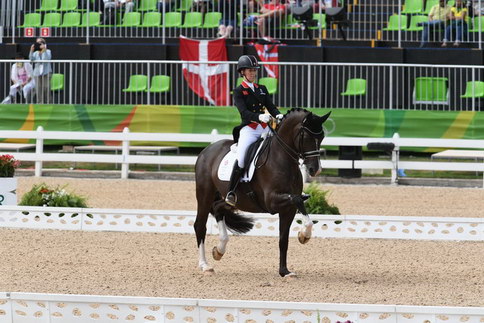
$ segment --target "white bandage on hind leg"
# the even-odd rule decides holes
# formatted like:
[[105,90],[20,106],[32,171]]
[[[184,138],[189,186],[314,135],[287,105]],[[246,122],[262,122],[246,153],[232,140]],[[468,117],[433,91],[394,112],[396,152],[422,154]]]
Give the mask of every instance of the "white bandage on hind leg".
[[225,222],[225,220],[222,220],[217,222],[219,231],[219,243],[217,247],[219,253],[224,254],[226,251],[226,247],[229,240],[229,238]]

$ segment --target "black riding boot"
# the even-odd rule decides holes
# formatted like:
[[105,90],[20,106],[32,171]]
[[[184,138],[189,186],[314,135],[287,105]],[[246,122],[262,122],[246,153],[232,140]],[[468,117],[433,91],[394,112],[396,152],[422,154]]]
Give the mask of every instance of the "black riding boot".
[[237,201],[237,197],[235,193],[238,184],[243,173],[243,168],[240,168],[237,161],[235,161],[234,167],[231,175],[229,184],[229,188],[225,201],[228,204],[234,207]]

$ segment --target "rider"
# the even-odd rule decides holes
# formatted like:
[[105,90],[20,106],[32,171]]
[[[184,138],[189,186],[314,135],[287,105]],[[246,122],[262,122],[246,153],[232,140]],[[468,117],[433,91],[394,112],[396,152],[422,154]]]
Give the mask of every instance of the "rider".
[[238,140],[237,157],[230,180],[228,193],[225,200],[228,205],[235,206],[237,199],[235,192],[245,166],[245,157],[248,147],[265,133],[269,131],[268,124],[270,120],[270,115],[265,113],[264,108],[267,108],[270,114],[277,119],[282,120],[283,116],[272,101],[265,86],[261,85],[255,83],[257,72],[260,68],[256,57],[252,55],[242,55],[238,61],[237,70],[243,78],[242,84],[233,90],[234,102],[241,116],[242,123],[234,129],[235,133],[240,130],[240,136]]

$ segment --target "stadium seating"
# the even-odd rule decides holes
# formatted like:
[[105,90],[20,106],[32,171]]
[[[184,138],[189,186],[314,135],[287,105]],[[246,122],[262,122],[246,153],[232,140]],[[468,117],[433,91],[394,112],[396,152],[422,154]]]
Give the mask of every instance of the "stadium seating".
[[76,11],[78,8],[78,0],[61,0],[61,5],[58,11]]
[[18,27],[40,27],[41,25],[41,21],[42,17],[40,13],[29,13],[24,16],[24,24]]
[[143,21],[141,26],[144,27],[160,27],[161,25],[162,14],[158,12],[148,12],[144,14]]
[[81,14],[78,12],[67,12],[69,13],[65,13],[63,17],[63,21],[61,25],[61,27],[79,27],[81,22]]
[[426,0],[426,2],[425,9],[423,13],[428,15],[429,14],[432,7],[439,4],[439,0]]
[[60,27],[61,23],[61,15],[60,13],[56,13],[52,12],[50,13],[46,13],[44,16],[44,20],[42,26],[43,27]]
[[219,26],[219,22],[222,18],[222,13],[218,12],[209,12],[205,14],[205,16],[204,23],[202,27],[205,28],[216,28]]
[[124,14],[123,21],[121,25],[119,26],[126,27],[136,27],[141,25],[141,13],[137,12],[129,12]]
[[[484,16],[477,16],[472,19],[472,26],[469,30],[469,32],[479,32],[484,30]],[[481,24],[481,26],[478,25]],[[479,21],[480,19],[480,23]]]
[[366,88],[367,82],[365,79],[357,78],[352,78],[347,81],[346,90],[346,91],[339,94],[342,96],[359,96],[366,95]]
[[50,80],[51,85],[50,87],[51,91],[59,91],[64,90],[64,74],[54,73],[51,77],[51,82]]
[[415,16],[411,16],[410,25],[408,28],[403,28],[403,30],[410,31],[421,31],[423,30],[423,26],[418,26],[419,23],[426,22],[428,21],[428,16],[422,15],[413,15]]
[[154,93],[162,93],[169,92],[171,87],[171,79],[169,76],[163,75],[157,75],[152,77],[151,81],[151,85],[149,90],[149,92],[147,88],[145,91],[147,92]]
[[169,12],[165,14],[164,20],[162,26],[167,27],[165,28],[181,27],[182,23],[182,14],[179,12]]
[[414,103],[435,104],[448,104],[449,97],[448,94],[448,79],[445,77],[419,77],[415,79],[414,98]]
[[157,9],[157,0],[140,0],[139,6],[137,10],[142,12],[149,11],[156,11]]
[[423,8],[424,1],[422,0],[405,0],[404,9],[401,13],[404,14],[418,14],[423,12],[424,10],[424,6]]
[[93,27],[100,26],[101,24],[101,16],[99,12],[89,12],[89,15],[88,13],[84,13],[82,17],[82,22],[80,26],[83,27],[87,27],[88,25],[88,16],[89,18],[89,26]]
[[128,88],[126,88],[121,91],[126,92],[145,92],[147,89],[147,83],[148,79],[146,75],[131,75],[129,81],[129,82]]
[[391,16],[390,16],[389,20],[388,25],[385,29],[384,27],[383,30],[388,31],[396,31],[400,30],[399,25],[399,20],[401,16],[401,28],[402,30],[407,28],[408,23],[408,19],[406,15],[401,15],[395,14]]
[[58,0],[42,0],[41,5],[41,7],[36,11],[56,11],[58,8]]
[[471,81],[466,83],[466,91],[462,96],[461,94],[461,98],[484,98],[484,82],[480,81],[475,81],[473,82]]
[[263,77],[259,79],[259,84],[266,86],[267,89],[269,94],[272,95],[276,93],[277,93],[278,87],[278,82],[277,78],[267,77]]
[[188,12],[187,14],[186,12],[184,23],[181,27],[184,28],[191,28],[202,27],[203,17],[202,13],[198,12]]

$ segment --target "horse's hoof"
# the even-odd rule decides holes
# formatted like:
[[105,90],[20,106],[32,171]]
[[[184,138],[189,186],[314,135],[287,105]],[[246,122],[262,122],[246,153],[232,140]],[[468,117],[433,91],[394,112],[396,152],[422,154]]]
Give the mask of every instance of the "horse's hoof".
[[297,274],[295,273],[289,272],[291,273],[286,274],[283,278],[288,279],[294,279],[298,278]]
[[310,239],[310,237],[306,237],[302,232],[298,232],[298,239],[301,244],[306,244]]
[[212,249],[212,253],[214,260],[218,260],[217,261],[221,260],[221,259],[224,254],[223,254],[219,252],[217,247],[216,246]]
[[208,276],[211,275],[215,274],[215,272],[213,268],[209,266],[206,267],[202,269],[203,274]]

